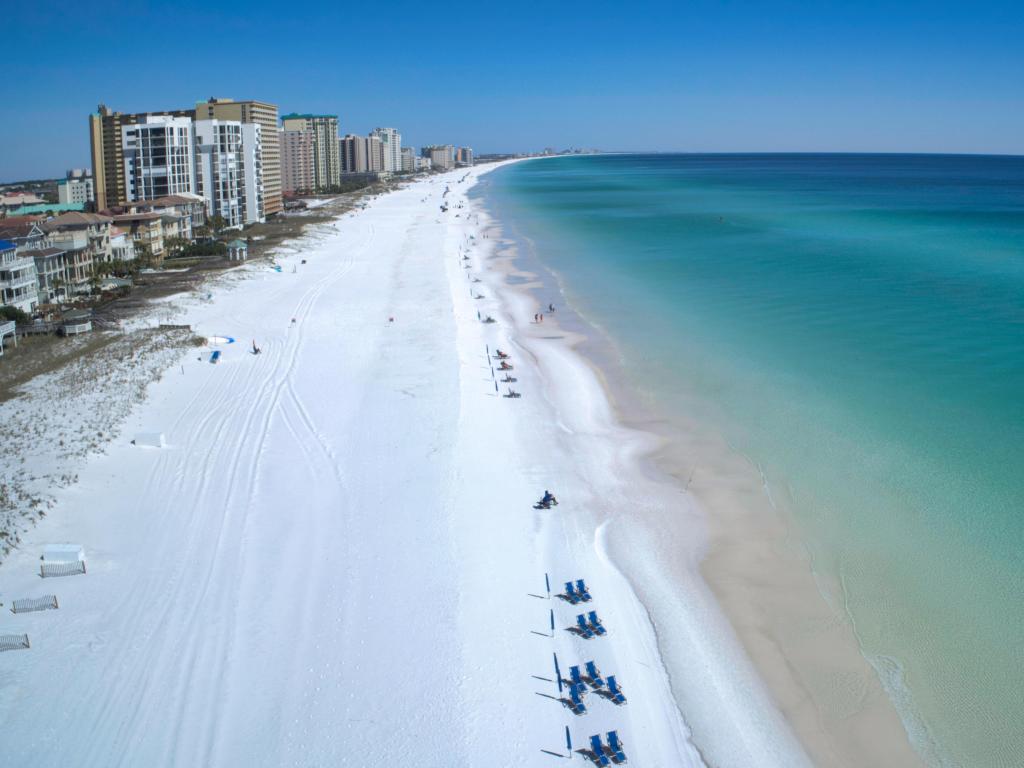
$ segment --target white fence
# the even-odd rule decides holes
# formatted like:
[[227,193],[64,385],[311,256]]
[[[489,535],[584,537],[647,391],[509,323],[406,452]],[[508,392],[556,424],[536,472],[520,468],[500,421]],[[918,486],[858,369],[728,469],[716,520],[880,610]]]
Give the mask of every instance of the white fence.
[[42,578],[55,577],[59,577],[86,573],[86,566],[83,560],[68,562],[43,562],[40,566],[40,575]]

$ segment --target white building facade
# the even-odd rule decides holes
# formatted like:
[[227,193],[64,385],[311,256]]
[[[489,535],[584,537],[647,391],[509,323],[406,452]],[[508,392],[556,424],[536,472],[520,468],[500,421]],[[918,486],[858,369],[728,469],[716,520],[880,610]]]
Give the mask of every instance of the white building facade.
[[204,198],[209,216],[222,218],[226,228],[240,228],[246,224],[264,221],[262,208],[263,190],[261,155],[261,125],[212,119],[195,121],[196,193]]
[[243,162],[243,173],[245,190],[244,201],[244,222],[247,225],[265,222],[264,197],[264,183],[263,162],[262,125],[255,123],[241,123]]
[[15,242],[0,239],[0,301],[4,305],[14,307],[26,313],[33,313],[38,303],[38,286],[35,263],[32,257],[19,254]]
[[95,198],[94,189],[94,184],[91,172],[83,169],[76,169],[67,172],[66,178],[58,181],[58,203],[63,204],[86,204],[94,202]]
[[190,118],[161,115],[148,115],[144,122],[122,126],[122,147],[124,156],[125,180],[128,198],[132,201],[152,199],[168,195],[192,192],[195,186],[195,168],[193,123]]

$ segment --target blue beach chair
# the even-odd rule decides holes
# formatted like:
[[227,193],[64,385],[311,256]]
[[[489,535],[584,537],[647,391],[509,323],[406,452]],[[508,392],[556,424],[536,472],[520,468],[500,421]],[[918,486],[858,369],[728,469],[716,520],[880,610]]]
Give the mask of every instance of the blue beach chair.
[[612,754],[612,760],[617,764],[623,763],[627,761],[626,757],[623,750],[622,744],[619,739],[616,731],[609,731],[607,734],[609,748]]
[[594,633],[588,625],[586,620],[582,613],[577,616],[577,624],[576,628],[579,634],[584,638],[589,639],[594,637]]
[[570,603],[575,605],[583,599],[581,595],[577,594],[573,586],[572,582],[565,582],[566,597]]
[[569,688],[570,700],[570,708],[573,713],[578,716],[585,715],[587,711],[582,699],[582,695],[584,688],[582,684],[578,685],[574,684]]
[[626,699],[617,682],[614,675],[610,675],[607,680],[608,689],[611,696],[611,701],[617,705],[621,705],[626,703]]
[[593,761],[597,764],[603,766],[608,766],[609,762],[608,757],[605,755],[604,748],[600,735],[591,735],[590,740],[591,750],[593,754]]
[[601,688],[605,684],[594,661],[588,661],[585,665],[586,670],[589,677],[590,683],[594,688]]
[[570,666],[570,684],[583,686],[583,680],[578,666]]
[[577,592],[581,599],[586,602],[591,600],[592,598],[587,588],[583,579],[578,579],[576,583]]
[[606,634],[606,630],[601,623],[595,611],[592,611],[588,613],[590,627],[598,636]]

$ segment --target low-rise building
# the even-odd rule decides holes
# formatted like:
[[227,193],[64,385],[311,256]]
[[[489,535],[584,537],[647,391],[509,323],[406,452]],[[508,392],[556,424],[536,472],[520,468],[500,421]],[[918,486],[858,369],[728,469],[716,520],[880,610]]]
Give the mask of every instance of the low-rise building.
[[33,249],[20,252],[26,257],[32,258],[35,264],[38,288],[38,302],[42,304],[53,303],[62,296],[67,296],[68,281],[67,277],[66,254],[62,248],[45,247],[38,249]]
[[31,193],[14,192],[12,193],[3,193],[0,197],[0,211],[7,211],[20,208],[31,205],[42,204],[47,201]]
[[129,230],[120,227],[112,226],[110,236],[111,262],[122,264],[132,262],[136,260],[135,242]]
[[63,249],[66,255],[65,259],[67,283],[71,292],[87,292],[94,263],[102,263],[110,260],[110,231],[112,218],[105,215],[73,212],[61,215],[44,223],[41,227],[45,233],[50,247]]
[[94,203],[95,199],[94,182],[90,171],[82,169],[75,169],[67,172],[66,178],[58,181],[58,202],[62,204],[72,204],[79,203],[83,204]]
[[43,247],[46,236],[40,225],[42,219],[38,216],[21,216],[0,219],[0,240],[7,240],[15,242],[19,250]]
[[127,232],[133,243],[135,254],[148,254],[156,265],[163,260],[165,253],[165,247],[162,215],[157,212],[150,211],[116,215],[112,217],[113,225],[111,235],[113,239],[113,228]]
[[6,306],[11,306],[27,313],[33,312],[38,304],[38,287],[34,259],[18,253],[16,242],[0,239],[0,302]]
[[206,226],[206,204],[204,199],[197,195],[187,194],[171,195],[151,200],[133,202],[107,211],[108,215],[116,215],[133,213],[156,213],[160,215],[163,223],[164,246],[171,237],[191,241],[198,237],[198,230]]

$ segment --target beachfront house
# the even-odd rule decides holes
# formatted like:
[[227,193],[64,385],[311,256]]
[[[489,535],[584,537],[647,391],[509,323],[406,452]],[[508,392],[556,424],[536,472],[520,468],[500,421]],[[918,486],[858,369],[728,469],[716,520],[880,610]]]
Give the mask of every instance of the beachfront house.
[[126,229],[129,233],[134,245],[135,254],[148,253],[152,259],[154,264],[158,264],[163,260],[165,253],[165,242],[162,217],[160,213],[153,211],[113,215],[113,226]]
[[110,230],[112,219],[106,215],[71,212],[46,221],[42,226],[48,237],[50,247],[58,248],[65,251],[66,277],[70,293],[87,293],[94,264],[110,261]]
[[62,296],[67,297],[67,278],[66,253],[62,248],[48,247],[22,251],[22,255],[33,259],[35,263],[38,288],[38,304],[52,303]]
[[134,242],[128,230],[118,227],[112,226],[110,233],[110,241],[111,261],[122,264],[135,261],[136,256]]
[[198,235],[198,230],[206,226],[206,211],[205,200],[200,196],[188,193],[168,195],[150,200],[142,200],[129,202],[112,210],[113,214],[133,214],[152,213],[157,214],[161,217],[164,247],[168,239],[180,239],[192,242]]
[[6,240],[13,241],[20,251],[27,249],[34,249],[44,247],[46,236],[40,226],[43,216],[19,216],[0,219],[0,240]]
[[16,242],[0,239],[0,301],[3,305],[13,307],[25,313],[33,313],[38,303],[38,290],[34,260],[19,253]]

